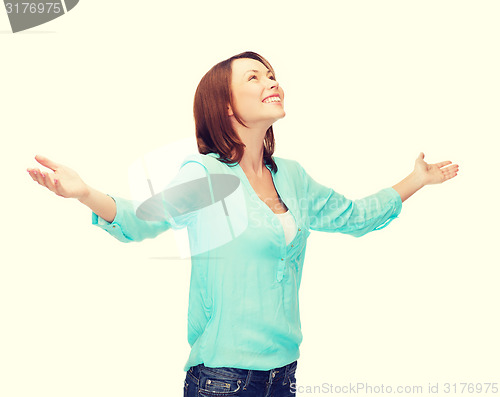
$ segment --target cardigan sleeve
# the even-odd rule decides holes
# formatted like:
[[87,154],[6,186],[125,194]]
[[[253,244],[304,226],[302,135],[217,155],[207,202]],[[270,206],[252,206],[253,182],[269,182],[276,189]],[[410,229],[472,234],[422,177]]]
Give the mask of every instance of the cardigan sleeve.
[[191,210],[196,203],[197,198],[200,197],[200,193],[196,191],[192,182],[205,176],[205,168],[198,162],[191,161],[184,163],[175,177],[150,207],[147,220],[138,216],[136,212],[137,203],[132,200],[108,194],[116,202],[116,214],[113,222],[108,222],[92,211],[92,224],[104,230],[121,242],[139,242],[148,238],[153,238],[170,229],[180,229],[189,225],[196,218],[196,212]]
[[123,197],[114,196],[107,194],[115,201],[117,213],[113,221],[108,222],[92,211],[92,224],[106,231],[118,240],[125,243],[132,242],[138,242],[148,238],[153,238],[165,231],[171,228],[171,224],[167,221],[147,221],[137,217],[132,200],[121,198]]
[[306,201],[308,209],[309,226],[312,230],[328,232],[338,232],[356,237],[360,237],[372,231],[382,229],[389,225],[400,214],[402,207],[401,197],[397,191],[391,187],[384,188],[376,193],[360,199],[352,200],[328,187],[317,182],[299,165],[302,173],[303,183],[306,190]]

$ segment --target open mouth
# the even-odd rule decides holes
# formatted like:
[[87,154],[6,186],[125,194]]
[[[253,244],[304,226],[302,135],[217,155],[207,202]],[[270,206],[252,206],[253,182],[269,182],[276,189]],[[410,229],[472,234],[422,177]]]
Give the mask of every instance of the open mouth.
[[268,103],[281,102],[281,100],[279,96],[270,96],[272,97],[268,97],[261,102],[265,103]]

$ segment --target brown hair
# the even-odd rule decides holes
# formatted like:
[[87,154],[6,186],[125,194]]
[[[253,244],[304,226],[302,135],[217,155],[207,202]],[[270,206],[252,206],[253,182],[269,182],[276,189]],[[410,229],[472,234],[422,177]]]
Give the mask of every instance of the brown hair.
[[[237,113],[233,104],[231,91],[232,61],[236,59],[247,58],[254,59],[262,63],[274,74],[274,70],[266,59],[254,52],[244,52],[227,59],[213,66],[202,78],[196,90],[194,101],[194,115],[198,150],[201,154],[216,153],[220,156],[219,161],[228,164],[239,163],[243,155],[245,146],[232,126],[228,112],[228,103],[233,110],[235,118],[241,125],[246,126]],[[272,157],[274,151],[275,141],[272,126],[270,126],[266,133],[264,140],[264,152],[263,157],[265,165],[270,165],[273,171],[277,172],[277,166]],[[234,150],[234,158],[231,157]]]

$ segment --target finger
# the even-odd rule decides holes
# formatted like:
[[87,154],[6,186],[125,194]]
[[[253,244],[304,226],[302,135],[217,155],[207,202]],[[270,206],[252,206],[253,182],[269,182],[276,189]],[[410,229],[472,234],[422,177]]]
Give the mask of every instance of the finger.
[[30,173],[30,174],[34,180],[40,184],[40,185],[44,186],[43,179],[39,170],[37,169],[33,169]]
[[38,181],[35,174],[36,171],[33,170],[29,170],[28,172],[31,178],[36,182],[38,182]]
[[448,167],[440,170],[442,171],[440,172],[444,173],[448,173],[455,172],[456,170],[456,168],[454,167]]
[[36,155],[35,158],[39,163],[50,169],[54,171],[60,166],[59,164],[51,160],[44,156],[38,155]]
[[445,161],[437,163],[435,165],[440,168],[446,165],[448,165],[452,163],[451,161]]
[[49,174],[47,173],[45,177],[45,183],[47,188],[53,192],[57,194],[58,194],[56,184],[55,186],[54,179],[54,174]]
[[445,177],[445,180],[448,180],[453,178],[458,175],[456,174],[458,173],[449,173],[451,174],[447,174]]
[[34,177],[34,170],[29,168],[28,167],[27,171],[29,175],[32,179],[36,179]]
[[48,188],[47,183],[48,173],[43,171],[41,171],[40,174],[41,184],[46,187]]
[[454,168],[449,168],[447,169],[442,171],[442,175],[443,175],[445,180],[451,179],[452,178],[456,176],[458,172],[458,170]]
[[40,171],[39,175],[39,179],[41,180],[40,184],[45,187],[51,190],[48,185],[49,173],[44,171]]
[[443,171],[454,172],[458,171],[458,165],[454,164],[455,165],[450,165],[450,166],[443,169],[441,170]]

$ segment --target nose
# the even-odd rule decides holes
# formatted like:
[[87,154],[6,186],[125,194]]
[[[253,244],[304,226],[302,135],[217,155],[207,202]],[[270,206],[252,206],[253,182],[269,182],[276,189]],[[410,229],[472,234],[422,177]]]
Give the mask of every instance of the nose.
[[271,79],[267,79],[269,80],[269,88],[272,89],[276,88],[276,90],[279,86],[279,83],[275,80]]

